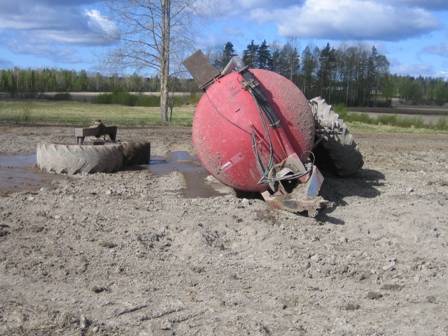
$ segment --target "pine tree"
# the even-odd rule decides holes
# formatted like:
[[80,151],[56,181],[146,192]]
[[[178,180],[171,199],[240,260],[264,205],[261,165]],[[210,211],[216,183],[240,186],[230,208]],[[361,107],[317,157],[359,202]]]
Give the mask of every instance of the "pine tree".
[[261,69],[272,69],[273,61],[271,53],[268,45],[267,44],[266,40],[263,40],[262,44],[258,47],[257,54],[257,67]]
[[375,98],[375,92],[372,91],[376,91],[377,81],[376,63],[376,59],[378,55],[377,50],[373,45],[371,52],[371,53],[368,58],[367,68],[366,85],[366,100],[369,101],[372,94],[373,92]]
[[222,67],[225,67],[233,56],[236,56],[236,52],[235,52],[233,44],[231,42],[227,42],[224,47],[223,53],[222,54],[221,63]]
[[271,70],[278,73],[281,73],[282,60],[281,59],[281,50],[280,46],[274,43],[271,47],[272,61],[272,66]]
[[292,81],[296,79],[298,72],[300,68],[300,59],[299,54],[296,48],[291,45],[292,44],[287,43],[283,47],[281,51],[282,56],[281,57],[284,61],[284,71],[284,75]]
[[320,66],[318,74],[319,82],[320,86],[321,96],[327,96],[330,100],[331,92],[331,84],[336,68],[336,56],[335,49],[330,47],[330,43],[327,43],[326,47],[321,50],[319,57],[319,62]]
[[10,80],[9,82],[10,77],[8,76],[8,72],[10,71],[4,70],[2,71],[1,82],[1,90],[4,91],[9,92],[10,90]]
[[220,69],[224,68],[228,63],[233,56],[236,56],[236,52],[235,52],[233,44],[231,42],[227,42],[222,50],[223,51],[210,50],[208,53],[209,60],[210,62],[215,68]]
[[317,67],[317,60],[316,60],[311,52],[310,48],[307,46],[304,50],[302,56],[302,63],[303,85],[303,89],[306,96],[309,92],[310,92],[313,85],[314,77],[315,72]]
[[246,66],[253,67],[251,68],[257,67],[257,54],[259,47],[257,44],[255,44],[253,40],[251,42],[244,51],[243,54],[243,62],[244,62]]

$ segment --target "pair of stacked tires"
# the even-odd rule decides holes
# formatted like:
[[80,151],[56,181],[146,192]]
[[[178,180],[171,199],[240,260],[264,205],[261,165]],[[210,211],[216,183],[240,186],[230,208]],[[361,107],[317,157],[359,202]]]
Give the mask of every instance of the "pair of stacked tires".
[[101,145],[75,145],[53,144],[39,144],[37,147],[37,164],[40,169],[50,172],[71,174],[85,174],[102,172],[109,173],[114,172],[129,166],[148,163],[150,155],[150,143],[125,143],[117,143]]

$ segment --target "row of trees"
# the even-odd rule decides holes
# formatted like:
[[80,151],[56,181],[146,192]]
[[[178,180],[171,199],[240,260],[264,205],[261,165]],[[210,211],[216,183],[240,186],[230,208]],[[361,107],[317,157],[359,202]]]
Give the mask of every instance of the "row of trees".
[[[378,104],[379,97],[390,99],[395,93],[390,91],[389,78],[389,63],[386,57],[380,54],[375,47],[369,50],[361,46],[340,47],[336,49],[329,44],[322,48],[307,46],[301,53],[294,40],[283,45],[274,44],[269,45],[263,40],[259,45],[252,40],[243,52],[242,57],[245,64],[253,67],[272,70],[279,73],[293,81],[308,97],[321,95],[334,104],[340,102],[350,105],[359,105]],[[228,47],[232,43],[227,43],[222,53],[223,60],[230,53],[235,53]]]
[[398,93],[398,97],[404,101],[416,104],[433,104],[442,105],[448,103],[448,83],[444,80],[440,78],[420,77],[416,78],[407,76],[400,76],[394,75],[389,78],[387,83],[389,91]]
[[[398,97],[409,103],[420,104],[442,104],[448,102],[448,83],[442,79],[391,75],[389,71],[389,62],[386,56],[379,53],[375,46],[369,49],[362,45],[333,47],[329,43],[323,48],[307,46],[300,52],[296,40],[292,39],[288,43],[281,45],[274,43],[270,45],[265,41],[258,43],[251,41],[241,55],[245,64],[257,68],[268,69],[279,73],[293,81],[309,97],[322,96],[332,103],[341,103],[360,106],[389,104],[392,97]],[[211,54],[215,66],[224,66],[231,56],[236,55],[232,42],[227,42],[220,53]]]
[[[115,75],[109,76],[105,76],[99,73],[88,73],[84,70],[80,71],[74,71],[58,69],[25,69],[16,68],[10,69],[0,70],[0,92],[7,92],[14,96],[19,93],[25,93],[29,94],[41,92],[68,92],[73,91],[102,92],[120,91],[139,92],[156,92],[160,90],[160,82],[159,77],[143,77],[136,74],[128,76],[121,76]],[[192,80],[171,77],[169,81],[169,87],[171,91],[178,91],[189,92],[198,90]]]
[[[448,102],[448,83],[442,79],[391,75],[389,71],[389,63],[386,56],[380,54],[375,47],[368,49],[362,46],[353,46],[334,48],[329,44],[322,48],[306,46],[301,52],[293,41],[282,45],[275,44],[269,45],[264,41],[259,44],[251,41],[241,55],[244,62],[251,67],[273,70],[292,80],[309,97],[322,96],[332,103],[343,103],[354,106],[380,105],[390,102],[391,98],[398,97],[407,102],[418,104],[443,104]],[[74,71],[54,69],[15,69],[0,70],[0,91],[13,94],[54,91],[58,92],[77,91],[94,91],[98,92],[115,91],[147,92],[160,90],[160,78],[156,76],[152,77],[143,77],[136,74],[128,76],[105,76],[99,73],[88,73],[84,71]],[[213,64],[219,68],[224,67],[233,56],[237,55],[232,42],[227,42],[221,51],[209,55]],[[192,80],[171,76],[168,82],[170,91],[196,92],[197,88]]]

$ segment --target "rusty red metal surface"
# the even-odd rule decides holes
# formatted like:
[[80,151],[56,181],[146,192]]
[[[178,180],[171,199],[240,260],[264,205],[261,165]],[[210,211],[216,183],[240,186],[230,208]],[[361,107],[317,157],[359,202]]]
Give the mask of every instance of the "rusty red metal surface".
[[314,135],[314,123],[311,111],[307,100],[303,94],[292,82],[278,74],[270,71],[258,69],[250,69],[251,73],[260,84],[270,104],[280,118],[281,127],[269,128],[268,134],[263,126],[259,108],[253,96],[244,88],[242,75],[237,72],[233,72],[217,80],[208,87],[197,106],[193,123],[193,145],[202,164],[212,175],[225,184],[240,190],[261,192],[268,189],[268,184],[259,184],[262,173],[257,163],[253,148],[253,139],[255,139],[258,147],[261,151],[261,156],[266,162],[269,157],[269,143],[272,143],[275,161],[280,162],[284,160],[292,153],[297,153],[301,160],[305,161],[313,147]]

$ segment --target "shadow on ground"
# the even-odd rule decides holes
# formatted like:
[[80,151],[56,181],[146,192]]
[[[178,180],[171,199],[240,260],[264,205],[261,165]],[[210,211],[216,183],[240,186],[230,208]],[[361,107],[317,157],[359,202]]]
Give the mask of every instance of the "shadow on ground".
[[380,195],[380,191],[376,188],[384,185],[385,175],[377,170],[367,169],[361,169],[357,174],[350,177],[344,177],[344,178],[329,174],[324,174],[325,179],[321,189],[321,195],[334,204],[332,207],[322,210],[316,218],[321,221],[340,225],[345,224],[343,220],[328,215],[331,213],[338,207],[348,205],[344,198],[352,196],[357,196],[363,198],[374,198]]
[[[330,215],[337,207],[348,205],[344,198],[352,196],[356,196],[364,198],[373,198],[379,196],[380,192],[377,187],[384,185],[385,175],[378,171],[370,169],[361,169],[358,173],[350,177],[339,177],[330,173],[324,172],[324,182],[322,185],[320,195],[325,199],[331,202],[333,205],[325,209],[320,210],[316,218],[318,221],[338,225],[342,225],[346,223],[341,219],[336,218]],[[263,199],[260,193],[252,192],[246,192],[238,190],[235,190],[235,195],[239,198],[258,199]]]

